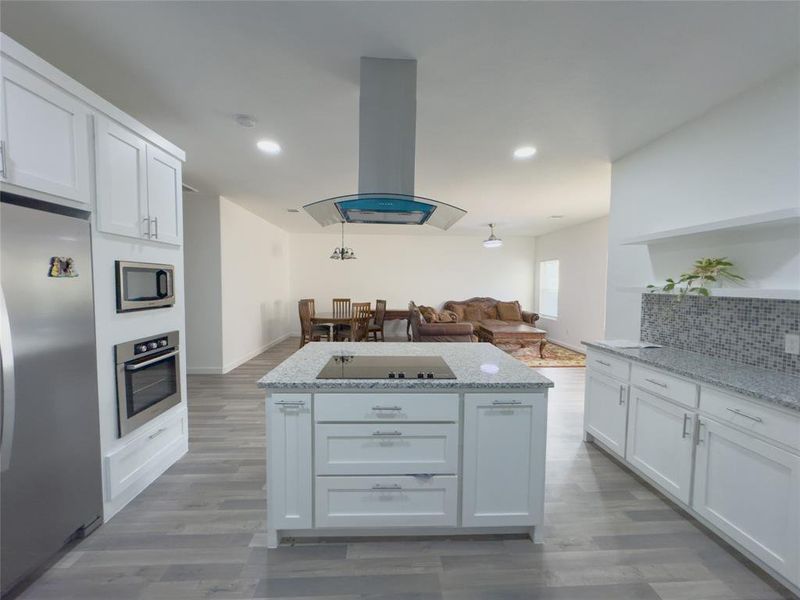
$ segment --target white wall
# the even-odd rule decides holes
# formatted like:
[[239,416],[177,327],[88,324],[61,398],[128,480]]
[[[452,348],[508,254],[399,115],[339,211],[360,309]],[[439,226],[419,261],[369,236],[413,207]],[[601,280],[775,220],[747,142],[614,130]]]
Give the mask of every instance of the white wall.
[[[485,236],[425,235],[346,235],[346,244],[353,248],[358,258],[350,261],[333,261],[329,257],[333,249],[341,243],[339,233],[326,234],[291,234],[291,285],[293,306],[299,298],[316,298],[318,311],[330,310],[330,300],[334,297],[348,297],[356,301],[374,301],[379,298],[386,299],[390,308],[406,308],[410,299],[425,305],[439,306],[448,300],[459,300],[477,296],[490,296],[505,300],[519,299],[524,309],[533,309],[534,239],[529,237],[505,237],[502,248],[486,249],[480,245]],[[293,311],[293,329],[299,332],[299,322]]]
[[582,340],[596,340],[604,338],[607,265],[608,217],[599,219],[544,235],[536,238],[537,282],[536,292],[538,301],[538,261],[559,259],[559,278],[558,317],[554,319],[542,316],[536,326],[546,330],[551,341],[583,352]]
[[688,269],[695,258],[726,255],[737,265],[751,287],[797,290],[800,285],[800,237],[796,226],[732,237],[708,236],[698,241],[649,246],[623,246],[619,243],[625,238],[662,230],[797,206],[800,201],[800,115],[800,72],[793,70],[722,104],[703,115],[614,163],[612,169],[606,333],[607,337],[639,339],[640,295],[620,288],[645,286]]
[[226,372],[259,354],[272,344],[288,336],[293,330],[294,321],[290,321],[289,236],[286,232],[227,199],[220,197],[220,248],[222,319],[222,369]]
[[222,366],[222,312],[220,234],[220,201],[218,196],[205,196],[198,194],[186,194],[184,198],[184,239],[185,263],[184,275],[186,291],[186,359],[188,373],[219,373]]

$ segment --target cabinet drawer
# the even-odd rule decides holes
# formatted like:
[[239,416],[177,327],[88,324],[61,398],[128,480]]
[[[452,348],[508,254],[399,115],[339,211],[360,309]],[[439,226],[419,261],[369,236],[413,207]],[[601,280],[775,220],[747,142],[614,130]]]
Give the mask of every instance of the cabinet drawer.
[[317,422],[358,422],[362,421],[379,422],[457,422],[459,413],[459,394],[406,393],[388,394],[355,394],[323,393],[315,395],[315,418]]
[[317,475],[441,474],[456,474],[458,464],[458,425],[454,423],[430,424],[320,424],[316,426],[315,461]]
[[416,477],[412,476],[382,476],[378,477],[316,477],[316,527],[403,527],[426,526],[457,526],[457,476]]
[[631,372],[631,383],[640,388],[662,396],[688,407],[697,408],[697,384],[662,372],[633,364]]
[[796,417],[723,392],[715,389],[702,386],[700,394],[700,409],[705,412],[723,422],[729,423],[753,433],[760,435],[796,449],[800,449],[800,416]]
[[630,371],[630,363],[626,360],[611,356],[607,354],[590,349],[587,351],[586,366],[594,369],[607,375],[623,380],[628,380]]
[[165,453],[171,451],[176,444],[183,443],[185,432],[185,421],[186,415],[184,411],[179,411],[166,419],[162,419],[158,425],[141,432],[137,431],[126,444],[105,457],[107,476],[107,499],[111,500],[116,497],[139,478],[146,474],[150,465]]

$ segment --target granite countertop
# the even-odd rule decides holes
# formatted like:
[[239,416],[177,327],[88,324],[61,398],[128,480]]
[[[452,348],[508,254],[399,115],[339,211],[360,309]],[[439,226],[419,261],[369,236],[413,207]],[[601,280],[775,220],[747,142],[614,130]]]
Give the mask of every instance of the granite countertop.
[[722,388],[761,401],[800,411],[800,378],[739,363],[707,356],[703,354],[669,347],[651,348],[622,349],[609,347],[597,342],[584,342],[587,347],[610,353],[627,359]]
[[[306,345],[268,373],[258,381],[258,386],[271,390],[358,389],[396,390],[423,389],[443,390],[458,389],[543,390],[554,386],[551,381],[489,343],[420,343],[394,342],[325,343],[319,342]],[[457,379],[365,379],[319,380],[315,378],[332,355],[401,356],[441,356],[455,374]]]

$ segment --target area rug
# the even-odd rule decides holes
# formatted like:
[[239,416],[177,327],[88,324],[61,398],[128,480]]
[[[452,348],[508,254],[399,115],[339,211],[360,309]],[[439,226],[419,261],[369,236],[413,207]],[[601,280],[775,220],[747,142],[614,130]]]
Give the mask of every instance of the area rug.
[[538,345],[520,348],[519,345],[500,345],[497,346],[530,367],[585,367],[585,355],[559,345],[551,343],[547,343],[544,352],[545,358],[540,358]]

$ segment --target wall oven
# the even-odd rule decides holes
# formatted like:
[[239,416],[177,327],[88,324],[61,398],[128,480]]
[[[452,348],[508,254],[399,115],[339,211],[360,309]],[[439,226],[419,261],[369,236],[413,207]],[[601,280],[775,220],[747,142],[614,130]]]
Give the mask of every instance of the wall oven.
[[165,307],[175,304],[174,283],[174,265],[121,261],[116,261],[115,265],[116,275],[116,285],[117,313]]
[[168,333],[135,340],[115,346],[119,428],[119,437],[124,436],[179,403],[182,399],[179,360],[179,331],[173,331]]

